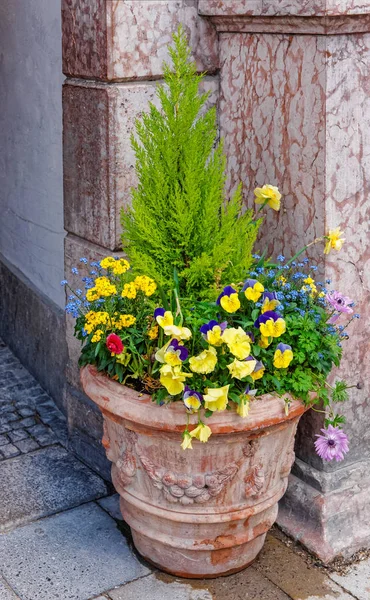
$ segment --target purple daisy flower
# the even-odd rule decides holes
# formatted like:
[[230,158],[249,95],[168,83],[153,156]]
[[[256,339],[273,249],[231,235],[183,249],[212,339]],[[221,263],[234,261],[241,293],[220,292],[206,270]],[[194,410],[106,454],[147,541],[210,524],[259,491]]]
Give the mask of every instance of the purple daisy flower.
[[348,439],[345,433],[338,427],[333,427],[332,425],[328,425],[327,429],[320,429],[324,435],[320,435],[316,434],[318,438],[314,443],[317,454],[325,461],[330,461],[334,459],[338,462],[343,460],[345,455],[349,450]]

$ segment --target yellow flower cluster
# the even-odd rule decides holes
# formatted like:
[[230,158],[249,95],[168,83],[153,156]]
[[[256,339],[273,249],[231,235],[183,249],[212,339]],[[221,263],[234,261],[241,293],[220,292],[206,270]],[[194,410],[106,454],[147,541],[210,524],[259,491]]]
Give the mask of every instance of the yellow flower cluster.
[[123,288],[122,293],[121,292],[122,297],[130,299],[135,299],[137,294],[137,288],[134,282],[130,282],[132,283],[128,283],[124,284]]
[[96,300],[102,297],[108,297],[113,295],[117,293],[117,289],[115,285],[111,283],[107,277],[98,277],[95,281],[95,286],[87,291],[86,297],[89,302]]
[[113,257],[107,257],[100,261],[100,266],[106,270],[110,270],[115,275],[121,275],[128,271],[130,267],[130,265],[127,260],[123,259],[116,259]]
[[131,314],[125,314],[121,315],[117,318],[112,319],[112,327],[113,327],[119,330],[129,327],[135,323],[136,322],[136,318]]
[[158,338],[158,335],[159,329],[158,325],[153,325],[149,331],[148,332],[148,336],[150,340],[154,340]]
[[144,275],[145,276],[137,276],[134,281],[135,286],[136,285],[137,289],[143,291],[146,296],[148,297],[152,295],[153,295],[157,288],[157,286],[153,279],[150,278]]
[[91,340],[93,343],[98,342],[102,339],[101,338],[104,334],[103,330],[99,329],[97,330],[96,330],[94,334],[91,339]]
[[95,312],[90,310],[85,316],[85,323],[84,327],[85,331],[89,334],[99,325],[107,325],[109,322],[109,313],[101,311]]
[[123,286],[122,297],[130,299],[135,299],[138,291],[142,291],[148,298],[153,295],[157,288],[156,284],[153,279],[146,276],[137,276],[133,282],[127,283]]
[[307,285],[302,288],[303,289],[310,290],[310,294],[313,298],[317,293],[318,291],[314,281],[315,280],[310,277],[306,277],[308,278],[304,279],[304,283]]

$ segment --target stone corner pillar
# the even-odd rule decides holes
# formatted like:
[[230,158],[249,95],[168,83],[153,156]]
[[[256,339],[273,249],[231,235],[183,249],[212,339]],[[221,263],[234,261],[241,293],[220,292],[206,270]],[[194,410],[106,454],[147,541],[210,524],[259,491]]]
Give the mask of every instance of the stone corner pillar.
[[[218,91],[218,51],[216,30],[208,20],[198,15],[196,0],[62,0],[62,27],[63,71],[66,76],[63,92],[64,223],[67,234],[65,241],[65,278],[76,286],[78,282],[71,273],[72,266],[84,269],[78,259],[99,260],[109,254],[117,255],[121,247],[120,210],[130,202],[131,187],[135,185],[134,156],[129,142],[135,121],[156,97],[156,82],[162,78],[162,62],[168,59],[167,47],[171,42],[172,35],[181,22],[189,38],[199,70],[208,72],[203,86],[211,92],[210,102],[216,102]],[[77,362],[81,344],[73,336],[74,321],[67,317],[67,337],[68,353],[66,401],[71,445],[87,463],[108,478],[110,467],[100,442],[102,435],[102,421],[100,413],[95,406],[82,392]]]
[[272,0],[199,0],[198,12],[212,22],[219,34],[220,69],[220,125],[228,161],[228,184],[231,190],[242,180],[246,202],[253,203],[253,187],[267,183],[278,185],[283,194],[283,208],[278,215],[269,214],[265,224],[262,239],[274,253],[290,256],[307,242],[338,226],[345,232],[346,243],[340,254],[332,253],[324,260],[321,248],[316,247],[310,258],[319,262],[323,279],[331,279],[330,288],[339,290],[354,299],[362,319],[351,324],[343,361],[336,376],[345,378],[354,387],[344,411],[347,418],[345,429],[350,439],[350,451],[344,462],[325,464],[315,455],[313,441],[323,424],[322,416],[312,411],[303,418],[297,437],[296,461],[288,490],[281,504],[278,522],[283,529],[328,563],[338,555],[348,556],[361,548],[370,546],[370,411],[369,390],[370,352],[368,328],[370,320],[370,232],[370,4],[362,0],[313,0],[309,2]]

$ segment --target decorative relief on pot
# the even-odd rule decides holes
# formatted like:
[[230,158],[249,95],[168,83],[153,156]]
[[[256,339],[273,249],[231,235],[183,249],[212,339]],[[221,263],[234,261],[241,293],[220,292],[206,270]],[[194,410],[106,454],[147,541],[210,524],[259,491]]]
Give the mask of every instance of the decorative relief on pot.
[[247,458],[251,458],[255,455],[258,448],[258,441],[256,440],[249,440],[243,447],[242,451],[244,456]]
[[141,455],[139,457],[155,488],[162,490],[164,498],[171,503],[180,503],[184,505],[189,505],[195,503],[205,503],[211,500],[222,492],[228,482],[232,480],[240,467],[235,463],[211,473],[190,475],[186,474],[178,474],[157,466],[148,458]]
[[244,479],[245,484],[245,494],[247,498],[254,497],[258,497],[262,492],[264,486],[265,480],[265,476],[262,463],[260,463],[249,470],[246,475]]
[[135,432],[125,429],[125,437],[126,445],[125,450],[121,452],[120,456],[116,463],[117,473],[118,478],[122,486],[126,486],[131,483],[132,478],[136,475],[136,461],[134,453],[135,444],[137,439],[137,435]]

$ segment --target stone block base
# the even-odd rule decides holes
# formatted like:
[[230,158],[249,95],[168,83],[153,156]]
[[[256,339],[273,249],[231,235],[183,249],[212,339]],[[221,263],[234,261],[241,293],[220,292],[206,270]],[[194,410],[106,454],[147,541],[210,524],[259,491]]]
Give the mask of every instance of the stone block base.
[[65,332],[65,318],[64,311],[51,301],[39,290],[15,267],[0,255],[0,285],[1,289],[0,300],[0,335],[13,352],[39,382],[44,389],[52,396],[58,407],[65,413],[64,397],[63,390],[65,383],[64,375],[67,358],[67,348]]
[[294,467],[294,473],[290,477],[288,489],[280,503],[277,523],[285,533],[298,541],[327,564],[337,557],[348,558],[357,551],[370,546],[370,466],[367,460],[344,466],[330,473],[318,471],[298,459]]
[[68,415],[68,423],[69,445],[71,450],[89,466],[101,475],[107,481],[111,481],[111,463],[106,459],[105,451],[101,443],[103,432],[103,420],[100,411],[96,406],[84,393],[79,391],[68,384],[66,387],[65,399]]

